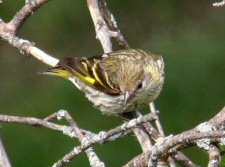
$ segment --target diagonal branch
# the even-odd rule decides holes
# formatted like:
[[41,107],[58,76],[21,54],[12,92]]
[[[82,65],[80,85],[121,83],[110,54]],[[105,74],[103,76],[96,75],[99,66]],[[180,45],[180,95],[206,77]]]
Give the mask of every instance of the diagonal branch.
[[[142,124],[150,121],[154,121],[156,119],[155,115],[150,113],[150,114],[143,116],[139,117],[121,125],[113,129],[106,132],[100,132],[100,133],[95,135],[95,134],[82,130],[77,129],[78,127],[77,125],[76,130],[73,131],[71,127],[60,125],[50,122],[49,121],[56,117],[62,116],[62,112],[60,110],[59,112],[50,116],[45,119],[39,119],[31,117],[20,117],[16,116],[0,115],[0,121],[4,122],[25,124],[35,126],[41,126],[49,128],[55,130],[61,131],[71,137],[82,138],[80,135],[84,133],[87,138],[83,139],[81,139],[81,146],[76,147],[68,154],[60,160],[55,164],[57,167],[61,167],[65,164],[69,162],[73,159],[78,155],[83,152],[89,148],[93,145],[99,143],[106,143],[106,142],[114,140],[127,134],[129,131]],[[67,118],[68,122],[69,122],[75,126],[73,120],[72,122],[71,118]],[[75,135],[74,133],[76,131]],[[90,154],[90,149],[89,152]]]
[[0,36],[3,40],[7,42],[12,46],[20,50],[21,53],[26,55],[35,57],[37,59],[42,62],[51,66],[55,66],[58,62],[59,61],[55,58],[47,54],[43,51],[36,47],[34,45],[32,42],[20,38],[15,35],[28,18],[40,7],[44,4],[51,0],[27,0],[27,2],[21,10],[17,13],[15,15],[9,23],[5,23],[1,18],[0,21]]
[[[80,129],[75,121],[68,112],[64,110],[61,110],[56,113],[52,115],[51,114],[51,119],[58,119],[65,118],[70,125],[72,127],[73,131],[81,143],[84,141],[88,140],[88,135],[83,134],[82,130]],[[86,153],[89,160],[90,164],[91,167],[105,167],[105,165],[99,158],[92,147],[90,147],[84,152]]]
[[187,147],[192,145],[196,145],[201,148],[208,150],[210,149],[210,144],[211,144],[215,142],[224,145],[225,131],[224,133],[223,129],[225,125],[224,119],[225,121],[225,117],[220,117],[225,114],[225,106],[218,114],[209,121],[201,124],[199,125],[195,128],[182,133],[174,136],[170,136],[159,140],[156,143],[153,147],[152,152],[150,159],[149,164],[150,167],[154,167],[156,166],[159,159],[164,158],[169,156],[169,154],[175,153],[179,150]]
[[108,26],[110,30],[114,32],[112,35],[114,35],[113,37],[115,38],[119,46],[121,46],[123,49],[130,48],[130,47],[128,43],[121,32],[113,15],[108,8],[106,2],[103,0],[99,0],[99,6],[104,19]]
[[220,165],[221,158],[220,151],[219,147],[213,144],[214,145],[210,145],[210,147],[208,151],[209,155],[209,160],[208,167],[219,167]]
[[31,15],[39,8],[44,4],[50,1],[51,0],[28,0],[24,2],[26,3],[19,12],[17,12],[10,22],[7,25],[8,29],[9,29],[15,33],[20,29],[23,24],[28,18]]
[[[199,146],[198,147],[206,149],[210,149],[210,143],[216,142],[220,144],[225,145],[225,139],[224,141],[225,135],[224,131],[225,123],[225,106],[220,112],[207,122],[203,123],[199,125],[195,128],[177,135],[164,138],[161,138],[157,131],[153,127],[149,127],[152,133],[151,133],[155,139],[159,138],[156,143],[153,147],[151,151],[142,154],[136,157],[126,164],[124,167],[133,167],[135,163],[138,167],[143,167],[148,165],[147,163],[150,157],[150,166],[154,166],[157,165],[158,160],[162,158],[168,157],[170,155],[176,159],[178,163],[185,167],[200,167],[192,162],[178,150],[195,145]],[[220,160],[220,156],[218,150],[216,151],[214,147],[214,150],[209,150],[210,157],[211,161],[209,163],[215,162],[213,159],[216,160],[217,165]]]
[[0,139],[0,167],[11,167],[11,165],[7,155],[4,147],[2,141],[1,137]]
[[110,52],[112,52],[112,44],[110,39],[111,39],[113,32],[111,32],[104,19],[101,12],[99,7],[98,0],[87,0],[88,7],[93,21],[96,33],[96,37],[100,42],[102,46],[105,53]]
[[143,124],[143,123],[155,120],[155,116],[152,114],[147,114],[149,115],[142,116],[136,119],[132,119],[132,120],[123,124],[122,125],[115,128],[106,132],[101,132],[97,135],[95,136],[91,139],[86,140],[86,141],[81,143],[81,146],[78,146],[76,147],[70,152],[66,155],[60,160],[56,163],[55,162],[54,167],[61,167],[72,160],[73,159],[78,155],[83,152],[87,149],[95,144],[100,143],[104,143],[108,141],[108,139],[112,137],[113,136],[129,131],[133,129],[139,125]]
[[[158,109],[157,111],[155,105],[152,101],[150,104],[150,111],[158,116],[157,117],[157,118],[155,122],[156,126],[158,130],[158,131],[162,137],[166,137],[165,136],[163,129],[163,128],[159,119],[159,115],[158,117],[159,113]],[[168,161],[171,167],[176,167],[176,165],[173,159],[174,158],[169,157]]]
[[[148,163],[151,155],[151,151],[148,152],[144,153],[143,153],[135,157],[125,165],[122,167],[136,167],[136,166],[140,167],[144,167],[148,166]],[[195,164],[189,159],[181,152],[179,152],[176,154],[170,155],[175,159],[176,159],[177,163],[178,161],[179,163],[182,167],[201,167]]]

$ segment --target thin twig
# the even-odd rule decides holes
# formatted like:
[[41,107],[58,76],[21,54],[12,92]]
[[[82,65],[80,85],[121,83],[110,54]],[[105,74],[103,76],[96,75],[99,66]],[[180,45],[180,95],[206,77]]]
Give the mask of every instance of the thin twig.
[[156,126],[160,134],[164,137],[165,135],[160,121],[158,116],[159,112],[158,109],[157,111],[155,105],[152,101],[150,104],[150,108],[151,112],[155,114],[156,116],[157,114],[157,118],[155,122],[156,122]]
[[[160,111],[156,110],[155,104],[152,102],[148,105],[150,105],[150,108],[151,112],[157,115],[157,118],[155,122],[157,128],[160,134],[164,137],[165,137],[165,136],[161,123],[159,119],[159,115],[158,117],[159,112]],[[170,167],[176,167],[176,165],[174,161],[170,156],[168,160]]]
[[45,52],[34,46],[34,44],[30,41],[19,38],[15,35],[24,23],[29,17],[33,13],[43,4],[48,2],[50,0],[29,0],[22,9],[18,12],[16,14],[13,18],[9,23],[5,23],[1,18],[0,21],[0,36],[3,40],[7,42],[12,46],[20,50],[21,53],[26,55],[35,57],[36,58],[40,61],[51,66],[55,66],[58,62],[59,60],[45,53]]
[[[87,132],[88,137],[89,138],[85,140],[85,143],[82,139],[82,145],[75,148],[72,153],[70,153],[57,163],[55,165],[60,167],[72,160],[76,156],[90,147],[94,144],[99,143],[105,143],[105,142],[113,140],[112,136],[115,136],[114,140],[115,139],[119,137],[123,136],[123,134],[132,129],[143,123],[155,120],[155,118],[154,114],[150,114],[134,119],[115,128],[107,132],[100,132],[100,133],[96,135],[92,134],[90,135],[89,136]],[[0,115],[0,121],[4,122],[17,123],[27,124],[30,125],[37,126],[37,125],[46,127],[52,129],[57,130],[69,135],[69,136],[78,137],[78,133],[81,138],[81,133],[84,133],[81,131],[76,129],[76,134],[73,133],[75,132],[71,130],[71,127],[64,126],[55,124],[56,123],[48,122],[48,121],[53,119],[54,117],[58,117],[58,118],[63,115],[60,110],[59,112],[52,115],[43,120],[31,117],[20,117],[16,116]],[[67,118],[68,122],[69,122],[74,125],[69,118]],[[90,156],[93,156],[93,153],[88,150],[89,153],[91,153]]]
[[36,126],[41,126],[51,129],[61,131],[63,132],[65,127],[66,127],[68,126],[64,126],[49,122],[45,120],[40,119],[32,117],[26,117],[16,116],[2,115],[1,113],[0,117],[0,121],[10,123],[17,123],[29,125]]
[[[183,152],[178,151],[177,153],[173,154],[173,156],[178,163],[185,167],[198,167],[198,165],[194,164],[189,158],[182,153]],[[146,129],[146,130],[152,138],[152,139],[156,141],[161,139],[164,137],[151,125],[152,124],[148,122],[141,125]],[[145,160],[146,156],[145,154],[141,155],[143,154],[139,155],[140,157],[137,156],[137,161],[136,158],[134,158],[127,163],[128,165],[128,166],[134,164],[137,162],[138,162],[141,167],[140,163],[143,162],[143,156]],[[142,165],[145,166],[146,166],[147,162],[146,162]]]
[[151,151],[152,144],[150,140],[145,140],[149,138],[148,134],[143,130],[139,127],[134,129],[133,130],[133,131],[137,138],[141,146],[141,148],[144,153],[149,151],[150,149]]
[[208,151],[209,155],[209,160],[208,167],[219,167],[220,165],[221,157],[219,147],[215,146],[217,145],[212,144],[211,146],[210,144],[210,147]]
[[143,153],[141,154],[133,158],[133,159],[123,166],[124,167],[146,167],[148,164],[149,159],[151,154],[151,150],[147,151],[149,152]]
[[[68,112],[64,110],[60,110],[57,115],[56,117],[58,118],[61,117],[65,118],[69,123],[73,130],[73,131],[81,143],[87,140],[88,140],[86,136],[84,135],[79,127],[75,121]],[[105,165],[102,161],[101,162],[99,158],[92,147],[90,147],[84,152],[86,153],[89,160],[90,164],[91,167],[105,167]]]
[[23,6],[21,10],[18,11],[12,19],[7,25],[7,27],[15,33],[20,29],[23,23],[27,20],[30,15],[31,15],[39,8],[44,4],[50,1],[51,0],[27,0],[26,2],[25,0],[25,5]]
[[[144,167],[148,166],[148,162],[150,158],[151,152],[151,151],[150,149],[147,153],[143,153],[135,157],[125,165],[122,167]],[[177,154],[174,154],[172,156],[174,155],[174,157],[179,163],[182,167],[201,167],[195,164],[189,159],[184,155],[183,154],[182,152],[178,152]]]
[[164,138],[163,138],[156,142],[152,149],[152,153],[150,159],[149,167],[155,167],[157,164],[158,160],[174,152],[175,153],[179,150],[188,146],[195,144],[199,147],[207,150],[210,148],[210,144],[214,143],[215,142],[223,144],[225,144],[224,139],[225,135],[224,131],[217,129],[222,129],[223,126],[224,128],[225,122],[225,118],[220,116],[225,116],[225,106],[217,115],[207,122],[203,123],[202,123],[195,128],[177,135],[175,136],[171,136]]
[[100,42],[102,46],[105,53],[112,52],[112,45],[111,41],[112,33],[109,29],[100,11],[99,4],[98,5],[98,0],[87,0],[88,7],[93,21],[96,33],[96,36],[97,38]]
[[188,158],[180,151],[179,151],[171,156],[183,167],[200,167],[200,166],[195,164]]
[[225,126],[222,125],[225,125],[225,107],[219,112],[218,113],[218,114],[209,120],[208,123],[211,127],[216,128],[213,130],[225,130]]
[[[23,124],[30,125],[34,127],[45,127],[54,130],[60,131],[64,134],[68,136],[73,138],[77,138],[74,133],[72,128],[70,126],[60,125],[59,125],[55,123],[49,122],[49,120],[47,119],[40,119],[32,117],[28,117],[14,116],[4,115],[0,115],[0,120],[1,122],[12,123],[18,123]],[[82,130],[82,134],[83,133],[91,137],[97,135],[91,132],[86,130]],[[57,115],[57,113],[55,113],[52,115]],[[113,139],[109,139],[111,140],[115,140],[114,137]]]
[[161,136],[151,125],[147,124],[152,136],[155,138],[153,139],[158,139],[156,143],[153,147],[152,152],[147,152],[149,153],[142,154],[136,157],[126,164],[125,167],[133,167],[133,164],[139,164],[140,167],[145,166],[146,166],[146,161],[148,161],[148,155],[151,156],[150,165],[151,166],[155,166],[162,155],[167,157],[171,155],[175,158],[178,163],[185,167],[199,167],[199,166],[195,164],[189,159],[181,152],[178,151],[183,148],[192,146],[193,144],[205,149],[209,149],[210,147],[210,143],[218,142],[221,144],[225,145],[224,135],[225,119],[225,106],[219,113],[207,122],[203,123],[202,123],[195,128],[177,135],[176,136],[172,136],[165,138],[159,137]]
[[[222,142],[221,139],[223,139],[225,137],[225,133],[224,131],[220,131],[204,132],[199,133],[199,131],[189,130],[191,131],[181,133],[181,134],[174,136],[169,136],[166,138],[162,139],[162,141],[156,143],[153,148],[149,163],[149,167],[156,167],[157,163],[159,159],[165,156],[168,156],[173,153],[184,148],[189,147],[193,145],[198,145],[199,142],[203,142],[206,140],[210,142],[206,144],[208,144],[216,142],[218,143]],[[205,144],[207,143],[203,143],[201,144]]]
[[2,142],[2,140],[0,137],[0,167],[11,167],[11,164],[8,157]]
[[99,4],[101,12],[105,21],[106,21],[106,23],[111,31],[115,32],[113,37],[115,38],[119,46],[120,46],[124,49],[130,48],[130,47],[128,43],[121,32],[113,15],[108,8],[106,2],[103,0],[99,0]]
[[104,143],[108,140],[107,139],[113,136],[122,133],[120,132],[125,132],[130,130],[146,122],[147,122],[155,120],[155,116],[152,114],[147,114],[149,115],[142,116],[125,123],[107,132],[101,132],[93,138],[91,139],[85,141],[87,142],[82,142],[81,145],[76,147],[70,152],[66,155],[60,160],[56,163],[55,162],[54,167],[60,167],[69,162],[73,159],[78,155],[93,145],[97,143]]
[[[60,131],[64,134],[70,136],[68,137],[76,138],[78,138],[77,137],[70,126],[60,125],[48,121],[50,121],[54,120],[49,118],[57,117],[58,113],[55,113],[51,115],[44,119],[40,119],[32,117],[28,117],[14,116],[4,115],[0,114],[0,121],[8,123],[16,123],[30,125],[34,127],[40,127],[40,126],[48,128],[54,130]],[[128,134],[127,132],[120,132],[122,133],[118,133],[118,134],[111,137],[106,141],[104,142],[113,141]],[[82,133],[86,135],[88,138],[92,138],[97,135],[96,134],[86,130],[81,129]]]

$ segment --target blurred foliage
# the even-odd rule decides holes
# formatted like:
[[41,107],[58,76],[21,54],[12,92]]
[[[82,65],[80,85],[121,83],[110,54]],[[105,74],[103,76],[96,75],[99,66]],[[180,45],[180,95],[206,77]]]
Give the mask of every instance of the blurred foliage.
[[[169,1],[159,0],[123,0],[119,1],[107,0],[108,6],[114,15],[122,32],[132,47],[145,49],[163,55],[166,66],[166,77],[164,89],[156,102],[166,134],[175,134],[194,127],[198,124],[207,120],[217,113],[224,105],[225,97],[224,78],[225,64],[225,21],[225,8],[214,8],[211,4],[215,1],[195,0],[184,1],[176,0]],[[36,75],[37,72],[47,68],[45,65],[34,59],[21,54],[5,42],[0,41],[0,114],[31,116],[43,118],[61,109],[65,109],[71,112],[80,127],[96,132],[109,129],[119,125],[122,121],[117,118],[104,116],[91,105],[80,91],[79,91],[68,81],[58,78]],[[52,0],[32,15],[23,26],[18,35],[23,38],[35,42],[37,46],[55,57],[60,58],[67,56],[91,56],[102,52],[101,44],[96,39],[92,21],[85,1],[81,0],[74,1],[70,0]],[[13,166],[50,167],[54,162],[70,151],[78,143],[57,132],[43,128],[32,127],[24,125],[1,123],[1,135]],[[134,137],[130,136],[110,143],[95,146],[100,157],[109,167],[118,167],[125,163],[141,152],[139,145]],[[0,17],[5,21],[9,21],[13,16],[24,4],[24,0],[5,0],[0,6]],[[188,149],[184,151],[196,162],[206,167],[207,155],[200,149]],[[83,154],[67,166],[88,166],[87,157]]]

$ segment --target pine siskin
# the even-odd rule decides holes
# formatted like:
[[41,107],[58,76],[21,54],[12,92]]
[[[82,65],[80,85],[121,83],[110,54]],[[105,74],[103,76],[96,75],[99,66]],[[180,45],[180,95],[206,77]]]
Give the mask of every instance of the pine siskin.
[[112,114],[119,114],[134,111],[138,109],[141,109],[157,98],[162,88],[164,81],[164,65],[162,57],[139,49],[127,49],[108,53],[104,53],[104,54],[88,58],[84,57],[68,57],[61,61],[54,67],[45,71],[41,74],[47,74],[59,76],[66,78],[73,82],[77,88],[83,91],[88,99],[93,103],[96,108],[100,109],[103,114],[111,115]]

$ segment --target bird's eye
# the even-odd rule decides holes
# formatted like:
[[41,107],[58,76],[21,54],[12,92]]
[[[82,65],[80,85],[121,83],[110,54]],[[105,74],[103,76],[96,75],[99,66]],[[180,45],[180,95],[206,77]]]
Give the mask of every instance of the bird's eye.
[[139,83],[137,87],[137,89],[141,89],[142,87],[142,83]]

